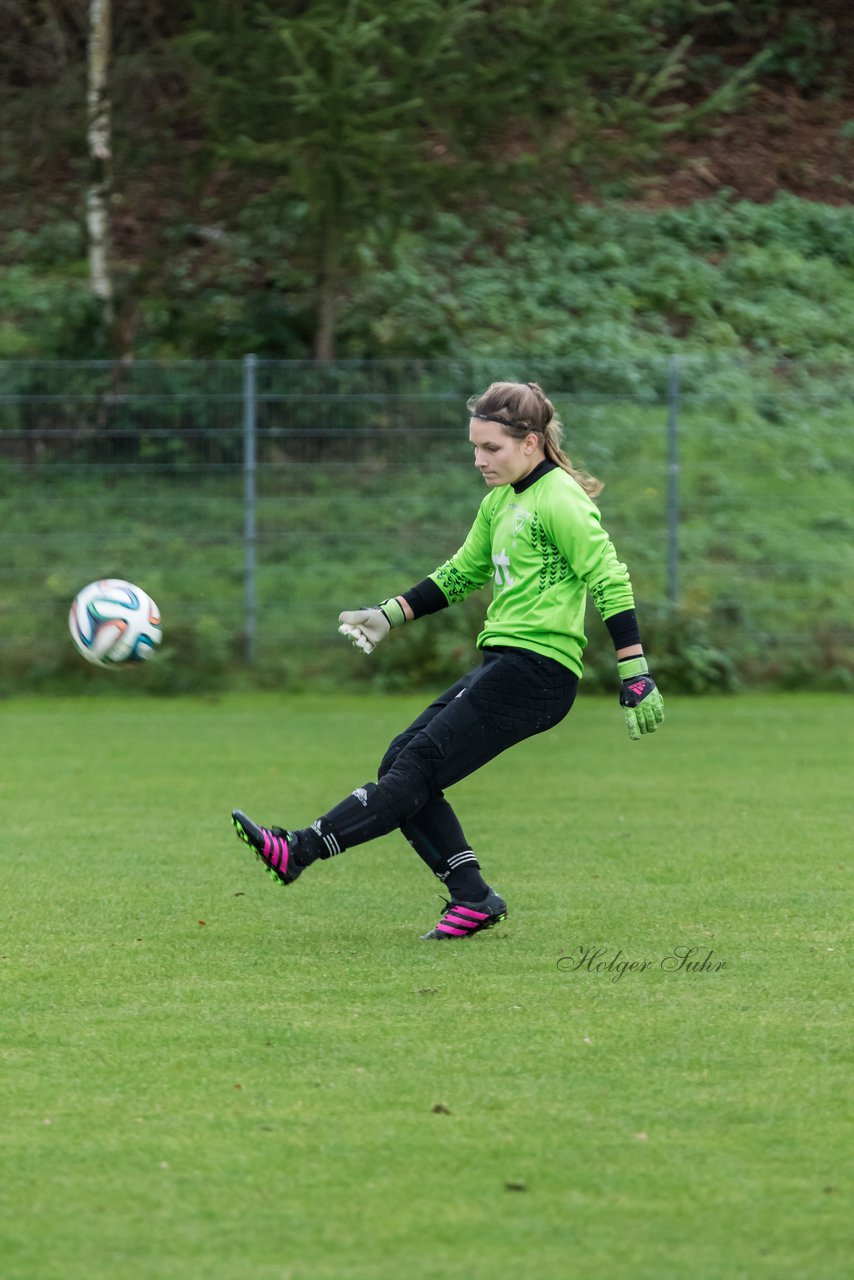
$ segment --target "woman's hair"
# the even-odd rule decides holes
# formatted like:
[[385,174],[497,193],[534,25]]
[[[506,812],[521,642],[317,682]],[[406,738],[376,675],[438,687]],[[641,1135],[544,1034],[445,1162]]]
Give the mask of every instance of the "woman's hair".
[[596,497],[603,488],[603,482],[585,472],[577,470],[561,446],[563,426],[556,414],[553,405],[537,383],[494,382],[481,395],[471,397],[466,405],[472,416],[499,423],[509,436],[520,441],[532,432],[542,437],[546,457],[569,474],[589,496]]

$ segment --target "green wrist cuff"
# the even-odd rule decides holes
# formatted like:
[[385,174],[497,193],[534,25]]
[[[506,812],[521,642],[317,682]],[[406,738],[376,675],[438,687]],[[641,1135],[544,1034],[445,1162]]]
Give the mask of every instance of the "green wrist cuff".
[[402,607],[396,598],[391,598],[380,603],[379,607],[388,621],[391,628],[401,625],[406,621],[406,617]]
[[648,674],[649,669],[646,659],[643,655],[632,656],[618,661],[618,672],[621,680],[629,679],[636,676]]

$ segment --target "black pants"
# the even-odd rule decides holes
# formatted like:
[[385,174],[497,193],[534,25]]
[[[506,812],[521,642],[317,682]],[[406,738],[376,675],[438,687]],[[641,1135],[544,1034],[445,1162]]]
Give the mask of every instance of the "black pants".
[[561,664],[527,650],[508,648],[485,649],[482,663],[445,691],[405,730],[392,741],[380,765],[377,784],[366,784],[320,820],[342,849],[399,828],[427,864],[442,880],[471,850],[457,818],[443,792],[516,743],[556,725],[569,713],[577,691],[578,677]]

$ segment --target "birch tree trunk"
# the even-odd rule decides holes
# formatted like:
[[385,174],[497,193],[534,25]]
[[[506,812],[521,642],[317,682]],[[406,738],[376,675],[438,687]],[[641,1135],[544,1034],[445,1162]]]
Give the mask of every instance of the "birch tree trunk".
[[112,323],[114,311],[114,295],[111,265],[111,247],[109,207],[111,172],[111,126],[108,78],[111,42],[111,0],[90,0],[89,11],[87,110],[87,140],[90,163],[90,178],[86,201],[86,214],[89,250],[90,287],[95,298],[102,304],[104,316],[108,324]]

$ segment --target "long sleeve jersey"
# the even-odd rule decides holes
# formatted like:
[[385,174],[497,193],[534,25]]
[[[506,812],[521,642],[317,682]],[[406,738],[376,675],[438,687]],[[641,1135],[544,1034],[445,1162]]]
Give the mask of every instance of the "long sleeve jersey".
[[505,485],[491,490],[483,499],[471,529],[460,549],[429,576],[452,605],[493,580],[493,594],[477,644],[479,648],[501,645],[528,649],[558,661],[581,676],[583,651],[587,643],[584,628],[586,598],[588,590],[603,620],[635,606],[627,567],[619,561],[593,501],[567,472],[557,466],[542,465],[517,485]]

